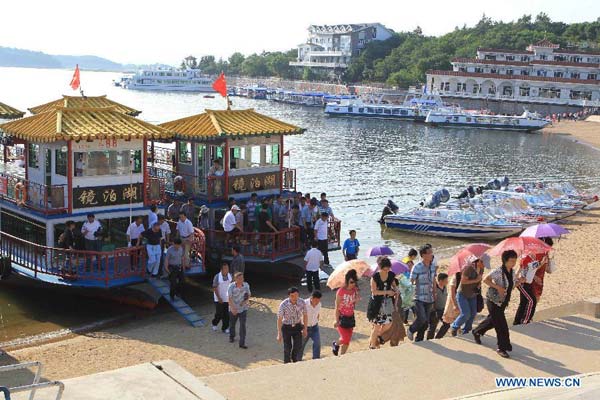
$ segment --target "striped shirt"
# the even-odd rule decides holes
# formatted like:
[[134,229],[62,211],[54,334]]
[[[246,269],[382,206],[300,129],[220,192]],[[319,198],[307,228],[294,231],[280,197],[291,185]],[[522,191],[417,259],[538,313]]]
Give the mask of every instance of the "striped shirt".
[[434,295],[433,291],[436,271],[436,265],[433,261],[430,266],[426,267],[423,262],[419,262],[413,268],[410,275],[410,280],[415,280],[415,295],[414,299],[426,303],[434,303]]
[[295,325],[303,323],[303,316],[307,313],[305,301],[299,297],[295,305],[292,303],[288,297],[287,299],[283,300],[279,307],[278,313],[278,317],[282,317],[282,321],[284,325]]

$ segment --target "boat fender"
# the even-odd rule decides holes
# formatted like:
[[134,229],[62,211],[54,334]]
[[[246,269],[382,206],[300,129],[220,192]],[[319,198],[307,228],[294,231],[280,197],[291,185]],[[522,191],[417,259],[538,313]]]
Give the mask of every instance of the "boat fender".
[[25,185],[21,182],[17,182],[15,185],[14,189],[15,193],[15,199],[16,201],[18,206],[24,206],[27,201],[27,193]]

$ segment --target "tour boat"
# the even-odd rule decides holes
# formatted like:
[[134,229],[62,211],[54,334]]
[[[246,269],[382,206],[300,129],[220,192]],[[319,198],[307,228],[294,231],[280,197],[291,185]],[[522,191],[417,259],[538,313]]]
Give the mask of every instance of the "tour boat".
[[439,96],[426,94],[420,95],[411,94],[402,104],[396,104],[384,103],[381,96],[379,100],[373,100],[366,102],[360,99],[354,99],[332,103],[327,103],[325,107],[325,113],[330,116],[339,116],[362,117],[405,120],[420,121],[425,121],[428,111],[442,106],[443,102]]
[[460,127],[480,128],[485,129],[504,130],[521,131],[530,132],[542,129],[552,122],[541,117],[537,114],[526,111],[520,115],[513,115],[509,116],[501,115],[491,115],[482,113],[463,110],[459,108],[446,108],[444,109],[430,110],[426,116],[425,122],[435,126]]
[[518,234],[524,229],[522,225],[494,217],[486,213],[478,211],[452,210],[419,208],[405,213],[387,215],[383,218],[386,227],[425,235],[477,239],[500,239]]
[[204,74],[200,70],[194,69],[186,69],[184,70],[172,68],[170,69],[157,69],[141,70],[128,78],[121,81],[120,86],[126,89],[139,90],[168,91],[201,92],[214,92],[212,85],[214,81],[214,77]]

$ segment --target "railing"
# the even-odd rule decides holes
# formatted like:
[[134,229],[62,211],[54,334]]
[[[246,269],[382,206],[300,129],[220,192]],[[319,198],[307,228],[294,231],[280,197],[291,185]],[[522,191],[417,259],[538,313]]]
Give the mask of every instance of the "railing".
[[[65,213],[68,209],[67,185],[43,185],[26,180],[14,175],[4,173],[0,173],[0,198],[7,200],[16,204],[42,213],[46,215]],[[23,192],[18,194],[17,185],[19,184],[23,186]]]
[[[177,196],[179,195],[192,196],[196,195],[205,191],[203,180],[196,175],[183,173],[160,167],[148,166],[147,169],[149,177],[161,180],[165,191],[173,193]],[[181,176],[181,180],[175,180],[176,176]]]
[[21,386],[12,387],[10,388],[0,387],[0,391],[4,392],[5,399],[11,400],[10,393],[30,392],[29,400],[33,400],[35,395],[36,390],[51,387],[58,387],[58,391],[55,399],[60,400],[64,391],[64,383],[57,381],[44,382],[40,383],[41,376],[43,368],[41,362],[26,362],[24,363],[14,364],[12,365],[0,366],[0,373],[5,372],[9,372],[37,367],[32,384]]
[[[190,260],[197,258],[202,259],[203,267],[206,259],[206,239],[205,234],[202,230],[198,228],[194,228],[194,235],[192,243],[190,249]],[[171,240],[176,237],[177,233],[176,226],[176,221],[172,220],[166,220],[169,224],[171,231]]]
[[282,185],[284,190],[296,191],[296,169],[287,168],[283,168]]
[[112,251],[97,251],[75,250],[55,248],[32,243],[0,231],[0,254],[10,258],[12,262],[33,272],[33,277],[37,278],[39,274],[43,274],[61,277],[66,280],[82,280],[103,282],[105,287],[109,287],[111,282],[115,280],[134,277],[145,278],[147,257],[144,246],[125,248],[119,248]]
[[273,260],[281,256],[301,252],[302,247],[299,227],[284,228],[276,232],[263,233],[257,232],[227,233],[221,230],[204,230],[204,234],[208,245],[210,249],[228,253],[234,244],[240,246],[240,252],[246,257],[254,257]]

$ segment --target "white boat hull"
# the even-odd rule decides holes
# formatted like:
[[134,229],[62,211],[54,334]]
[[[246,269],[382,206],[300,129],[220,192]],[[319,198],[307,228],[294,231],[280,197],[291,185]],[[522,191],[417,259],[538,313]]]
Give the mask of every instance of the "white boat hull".
[[522,225],[505,225],[468,223],[449,221],[438,221],[416,217],[393,215],[389,215],[384,218],[386,227],[425,235],[461,238],[484,239],[500,239],[515,235],[523,231]]
[[442,112],[430,111],[426,117],[425,122],[434,126],[438,126],[464,128],[473,128],[497,130],[523,131],[528,132],[539,130],[547,126],[550,122],[546,120],[538,118],[531,118],[520,116],[498,116],[471,114],[454,114]]

